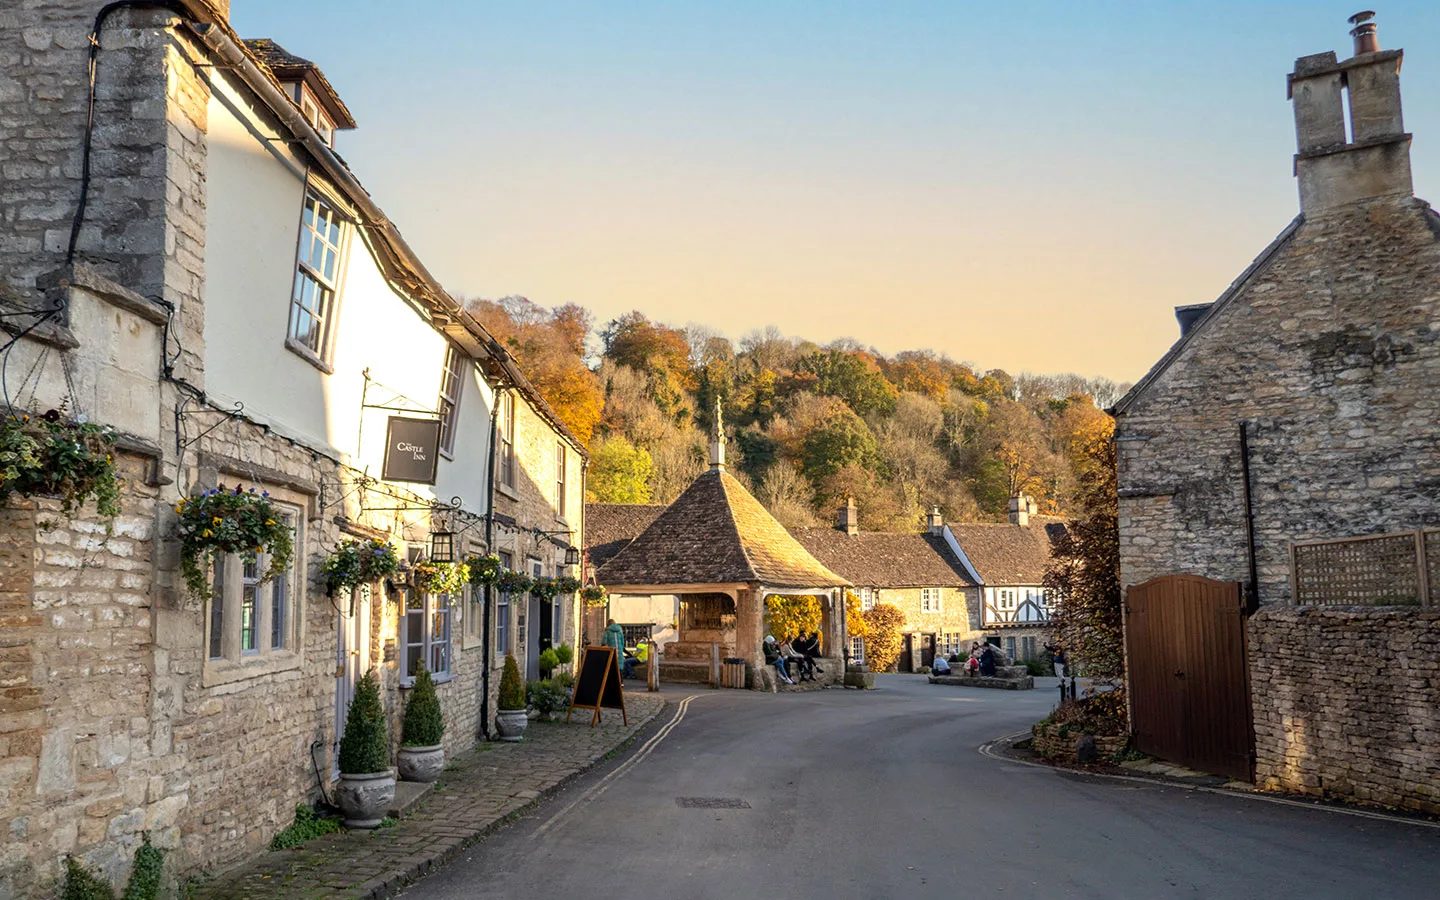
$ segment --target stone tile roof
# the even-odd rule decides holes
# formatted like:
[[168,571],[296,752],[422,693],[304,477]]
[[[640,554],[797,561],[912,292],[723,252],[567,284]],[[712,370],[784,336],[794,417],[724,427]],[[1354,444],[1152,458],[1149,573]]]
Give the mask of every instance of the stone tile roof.
[[1064,519],[1046,516],[1030,516],[1028,525],[976,523],[946,523],[960,548],[986,585],[1040,585],[1052,558],[1052,541],[1065,532]]
[[849,582],[820,563],[774,519],[737,479],[722,470],[712,469],[698,477],[675,502],[668,507],[639,536],[601,567],[596,580],[610,588],[628,585],[662,585],[758,583],[776,587],[848,587]]
[[791,532],[807,550],[828,567],[859,586],[883,588],[947,587],[975,585],[942,537],[925,533],[891,533],[863,532],[851,535],[834,528],[796,528]]
[[585,535],[589,562],[596,567],[602,566],[648,528],[667,507],[662,504],[628,504],[592,502],[585,505]]
[[271,38],[245,39],[243,44],[271,73],[278,82],[309,80],[311,88],[325,107],[326,111],[339,129],[352,129],[357,126],[350,111],[319,67],[313,61],[291,54]]

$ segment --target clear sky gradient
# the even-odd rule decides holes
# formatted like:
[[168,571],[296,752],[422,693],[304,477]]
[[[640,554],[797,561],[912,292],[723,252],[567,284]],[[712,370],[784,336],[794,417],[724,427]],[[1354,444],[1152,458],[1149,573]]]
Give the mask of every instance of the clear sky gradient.
[[[1299,210],[1291,169],[1295,138],[1284,83],[1296,57],[1327,50],[1350,56],[1347,19],[1357,2],[850,2],[471,2],[467,0],[233,0],[232,21],[243,37],[270,37],[321,66],[360,122],[336,146],[448,289],[467,296],[524,295],[541,304],[584,303],[602,321],[635,308],[674,325],[703,321],[735,337],[768,323],[819,342],[850,336],[888,353],[926,346],[979,366],[1138,379],[1177,335],[1173,306],[1213,300]],[[1379,7],[1380,46],[1407,49],[1402,85],[1418,195],[1440,197],[1440,3],[1398,0]]]

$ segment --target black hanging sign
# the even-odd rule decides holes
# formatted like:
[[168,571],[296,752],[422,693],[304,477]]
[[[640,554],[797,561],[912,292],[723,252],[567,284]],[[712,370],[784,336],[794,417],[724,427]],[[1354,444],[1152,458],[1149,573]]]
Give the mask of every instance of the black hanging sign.
[[619,665],[614,648],[606,646],[586,646],[583,652],[580,672],[575,681],[570,709],[566,718],[567,724],[575,708],[594,710],[591,726],[600,720],[601,707],[621,709],[623,722],[628,725],[628,716],[625,710]]
[[434,485],[436,480],[441,424],[438,419],[422,419],[392,416],[388,420],[386,447],[382,470],[382,480],[389,481]]

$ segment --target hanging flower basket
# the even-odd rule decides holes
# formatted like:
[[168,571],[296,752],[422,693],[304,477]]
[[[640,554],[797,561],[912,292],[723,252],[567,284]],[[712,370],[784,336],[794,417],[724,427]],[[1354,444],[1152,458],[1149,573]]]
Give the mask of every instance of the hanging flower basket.
[[0,425],[0,503],[13,493],[26,497],[41,495],[58,496],[67,515],[79,508],[91,497],[95,497],[97,514],[111,520],[120,512],[120,483],[116,474],[113,454],[116,438],[114,431],[107,427],[65,419],[58,410],[50,410],[36,418],[26,415],[7,417]]
[[581,598],[588,607],[599,607],[606,604],[608,597],[608,591],[603,585],[589,585],[580,589],[579,593]]
[[363,584],[372,583],[395,573],[400,569],[400,560],[393,546],[387,542],[369,539],[362,540],[347,539],[340,542],[326,559],[322,568],[325,575],[327,596],[333,597],[340,593],[347,592]]
[[559,594],[568,595],[574,594],[579,591],[582,585],[579,580],[571,576],[566,576],[556,579],[557,590]]
[[508,595],[524,594],[530,590],[533,583],[531,577],[522,572],[507,570],[500,575],[496,583],[500,591]]
[[529,592],[543,600],[550,601],[559,593],[558,585],[555,579],[543,576],[535,578]]
[[416,588],[424,593],[437,594],[458,594],[470,580],[470,571],[467,563],[435,562],[423,559],[416,562],[412,574],[413,582]]
[[493,554],[488,555],[472,557],[467,561],[470,572],[470,583],[475,586],[486,586],[495,584],[503,571],[499,557]]
[[186,584],[192,596],[202,599],[210,590],[205,564],[212,553],[269,554],[269,565],[261,580],[267,580],[284,572],[289,566],[293,557],[293,534],[269,499],[268,492],[242,491],[239,487],[227,492],[223,486],[180,501],[174,507],[180,517],[179,528],[182,570]]

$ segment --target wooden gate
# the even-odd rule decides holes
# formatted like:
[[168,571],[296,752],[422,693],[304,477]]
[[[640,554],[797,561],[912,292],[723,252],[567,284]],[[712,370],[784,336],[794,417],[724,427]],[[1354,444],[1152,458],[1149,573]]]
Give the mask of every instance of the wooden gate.
[[1142,752],[1206,772],[1247,781],[1253,778],[1254,739],[1245,644],[1245,617],[1240,584],[1187,575],[1169,575],[1128,588],[1125,606],[1125,641],[1134,745]]

